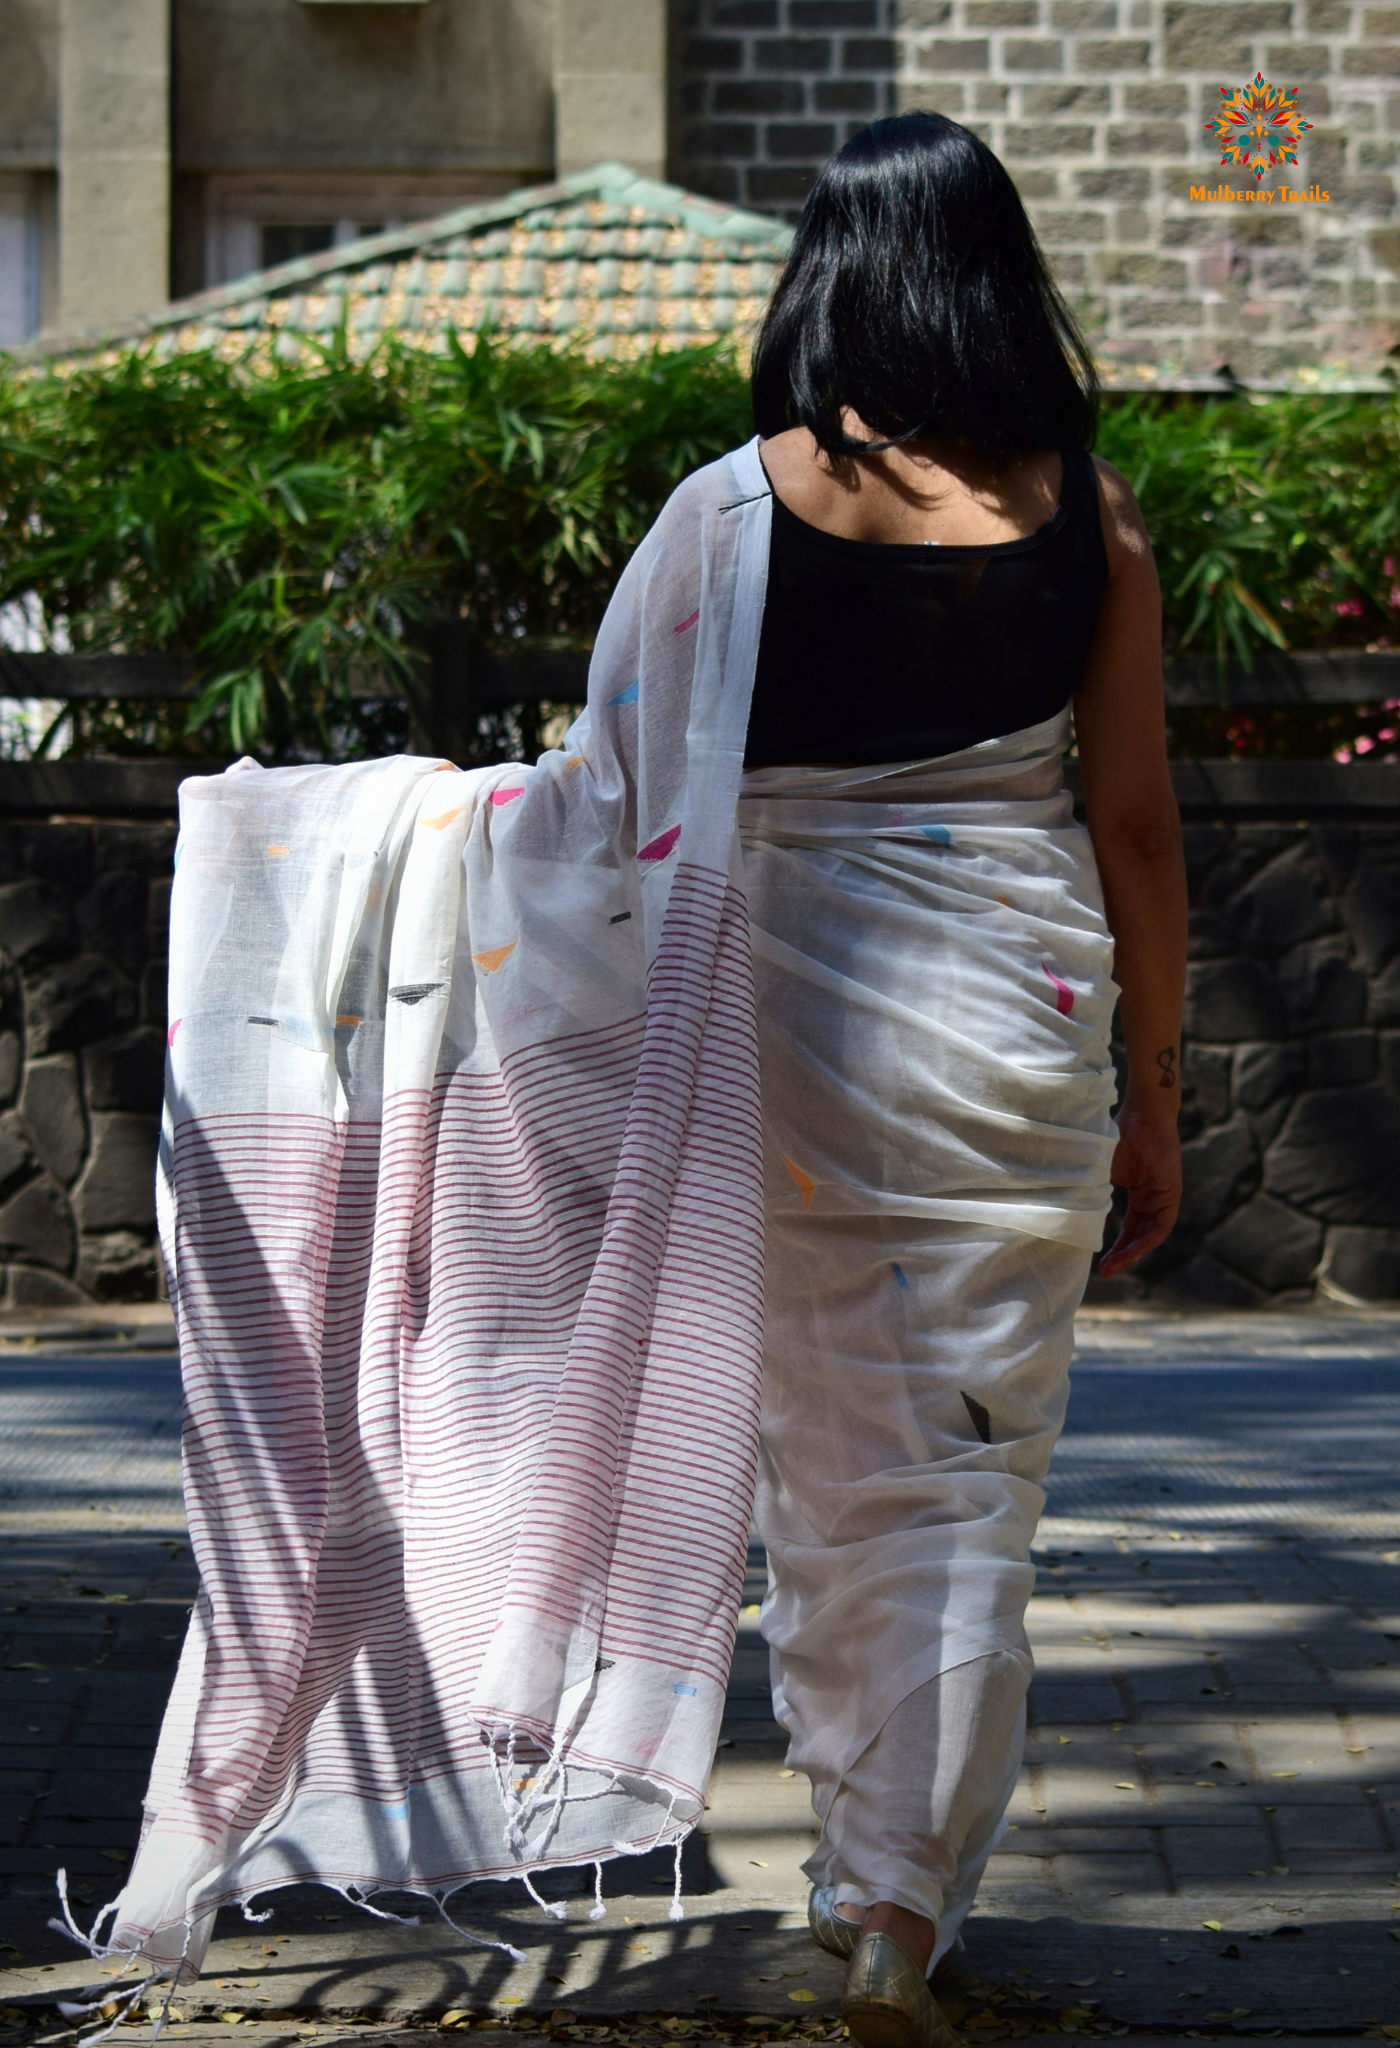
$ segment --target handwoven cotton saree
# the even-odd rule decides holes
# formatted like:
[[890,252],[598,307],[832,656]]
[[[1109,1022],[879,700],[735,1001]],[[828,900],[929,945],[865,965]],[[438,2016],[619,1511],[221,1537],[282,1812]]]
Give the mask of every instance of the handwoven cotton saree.
[[143,1840],[117,1911],[113,1943],[189,1973],[200,1961],[217,1904],[305,1878],[349,1888],[413,1887],[443,1897],[465,1882],[675,1843],[701,1813],[727,1681],[754,1479],[762,1310],[758,1087],[748,935],[734,879],[734,814],[762,601],[769,504],[756,454],[746,448],[682,485],[624,573],[597,640],[587,713],[537,767],[462,772],[404,758],[333,769],[243,769],[184,785],[172,922],[170,1044],[161,1211],[186,1384],[185,1491],[201,1590],[155,1760]]
[[[775,1705],[824,1827],[807,1874],[854,1905],[888,1899],[937,1923],[936,1961],[956,1940],[1016,1778],[1021,1737],[1003,1669],[995,1712],[979,1694],[963,1739],[965,1685],[938,1682],[990,1658],[1032,1669],[1023,1618],[1035,1575],[1028,1557],[1051,1453],[1064,1419],[1075,1311],[1102,1231],[1112,1150],[1111,948],[1091,846],[1062,782],[1065,715],[936,761],[873,769],[772,768],[745,776],[739,806],[756,978],[766,1179],[766,1335],[757,1518],[771,1568],[761,1627],[773,1651]],[[954,1758],[962,1786],[944,1796]]]
[[[1081,1277],[1106,1204],[1111,983],[1092,855],[1058,785],[1064,721],[864,789],[859,775],[773,770],[739,783],[766,576],[770,496],[754,443],[687,480],[627,568],[598,635],[586,713],[538,765],[472,772],[404,758],[337,769],[238,770],[185,785],[172,927],[171,1046],[161,1202],[186,1383],[186,1496],[202,1588],[156,1758],[141,1849],[118,1905],[113,1943],[192,1974],[219,1904],[310,1878],[363,1898],[388,1887],[446,1897],[464,1883],[676,1844],[699,1818],[721,1714],[757,1463],[760,1393],[766,1403],[761,1521],[778,1569],[766,1619],[797,1762],[837,1776],[904,1696],[951,1663],[1024,1642],[1025,1546],[1039,1503],[1036,1460],[968,1425],[968,1530],[941,1536],[918,1488],[856,1476],[863,1550],[812,1510],[848,1450],[811,1418],[877,1398],[881,1360],[910,1355],[921,1315],[957,1320],[918,1248],[950,1230],[1069,1255]],[[1067,1290],[1058,1274],[1014,1316],[963,1319],[967,1387],[989,1380],[1009,1330],[1040,1360],[1065,1352]],[[838,1631],[858,1609],[889,1624],[858,1656]],[[912,1470],[924,1417],[886,1417]],[[767,1352],[762,1369],[764,1206],[770,1237]]]

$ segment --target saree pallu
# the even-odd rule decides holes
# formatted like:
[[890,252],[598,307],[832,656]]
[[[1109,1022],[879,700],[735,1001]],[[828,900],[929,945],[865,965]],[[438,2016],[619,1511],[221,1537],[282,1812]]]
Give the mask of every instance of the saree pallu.
[[[895,770],[770,769],[745,776],[738,805],[755,967],[765,1151],[766,1331],[757,1519],[771,1567],[761,1626],[771,1649],[776,1706],[824,1823],[848,1773],[904,1701],[947,1671],[1003,1651],[1031,1670],[1023,1616],[1035,1576],[1028,1550],[1044,1498],[1041,1484],[1065,1413],[1074,1318],[1108,1206],[1114,1081],[1108,1041],[1117,991],[1093,850],[1061,784],[1068,715],[955,756]],[[917,1888],[903,1902],[939,1920],[938,1956],[953,1943],[992,1839],[986,1828],[939,1906]],[[825,1835],[808,1875],[832,1883],[852,1874]],[[1016,1763],[991,1763],[1008,1795]]]
[[687,478],[628,564],[598,632],[585,713],[541,762],[462,773],[443,761],[408,759],[264,771],[251,763],[183,785],[171,936],[169,1061],[157,1202],[182,1355],[185,1499],[201,1588],[155,1757],[140,1843],[109,1943],[185,1980],[199,1971],[216,1907],[289,1883],[319,1880],[363,1902],[383,1888],[419,1890],[440,1906],[460,1885],[678,1844],[702,1812],[732,1652],[754,1482],[762,1318],[761,1168],[752,979],[733,821],[766,575],[769,495],[752,445]]

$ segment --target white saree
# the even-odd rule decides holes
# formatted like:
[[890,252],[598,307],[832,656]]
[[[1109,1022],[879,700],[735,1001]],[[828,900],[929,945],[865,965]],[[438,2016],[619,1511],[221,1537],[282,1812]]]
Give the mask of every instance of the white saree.
[[[447,1897],[462,1884],[677,1844],[700,1815],[724,1697],[764,1405],[760,1516],[775,1571],[765,1626],[777,1660],[779,1708],[823,1806],[902,1701],[940,1672],[1002,1648],[1024,1658],[1025,1553],[1060,1412],[1069,1322],[1108,1199],[1110,957],[1090,851],[1058,785],[1063,722],[884,780],[792,769],[740,780],[766,576],[770,497],[754,442],[683,483],[625,571],[597,638],[586,712],[538,765],[468,772],[422,759],[228,774],[184,784],[172,923],[170,1058],[160,1200],[186,1389],[185,1492],[202,1587],[156,1755],[141,1846],[116,1908],[111,1943],[186,1979],[198,1970],[217,1906],[296,1881]],[[921,1369],[954,1353],[957,1400]]]

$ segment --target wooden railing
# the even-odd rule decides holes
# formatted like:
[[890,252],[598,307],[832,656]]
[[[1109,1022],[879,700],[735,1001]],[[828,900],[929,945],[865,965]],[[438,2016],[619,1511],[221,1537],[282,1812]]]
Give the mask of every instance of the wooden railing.
[[[466,751],[479,713],[516,705],[581,703],[585,697],[589,656],[582,652],[486,648],[463,621],[432,628],[426,637],[420,687],[408,692],[414,749],[456,758]],[[1400,813],[1400,764],[1340,764],[1329,761],[1180,762],[1172,770],[1182,812],[1193,817],[1265,817]],[[1167,665],[1167,702],[1179,707],[1362,704],[1400,699],[1400,651],[1303,653],[1260,652],[1252,673],[1233,663],[1223,679],[1210,657],[1180,658]],[[0,814],[164,815],[173,812],[176,788],[192,766],[177,760],[65,759],[0,763]],[[196,693],[194,664],[177,655],[17,653],[0,647],[0,696],[68,701],[189,699]],[[366,676],[354,686],[357,697],[391,696]]]
[[[1265,706],[1383,702],[1400,695],[1400,651],[1258,652],[1252,672],[1232,660],[1223,679],[1213,657],[1197,656],[1173,659],[1166,666],[1167,701],[1173,706]],[[527,647],[492,649],[477,641],[465,621],[434,626],[425,637],[423,705],[428,714],[453,725],[481,710],[537,701],[583,702],[590,655],[581,651],[546,651]],[[0,696],[86,701],[109,699],[181,700],[194,696],[194,663],[181,655],[20,653],[0,647]],[[400,695],[369,676],[358,679],[351,694],[367,698]]]

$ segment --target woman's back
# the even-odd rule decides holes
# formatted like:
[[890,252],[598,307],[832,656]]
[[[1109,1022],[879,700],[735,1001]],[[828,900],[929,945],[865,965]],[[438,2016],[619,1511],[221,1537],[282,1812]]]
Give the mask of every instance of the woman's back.
[[774,436],[762,456],[774,489],[773,527],[763,628],[746,751],[748,768],[811,762],[895,762],[949,753],[1042,722],[1064,709],[1079,684],[1096,631],[1107,569],[1094,467],[1084,450],[1042,451],[995,469],[962,451],[908,446],[832,465],[801,430]]

